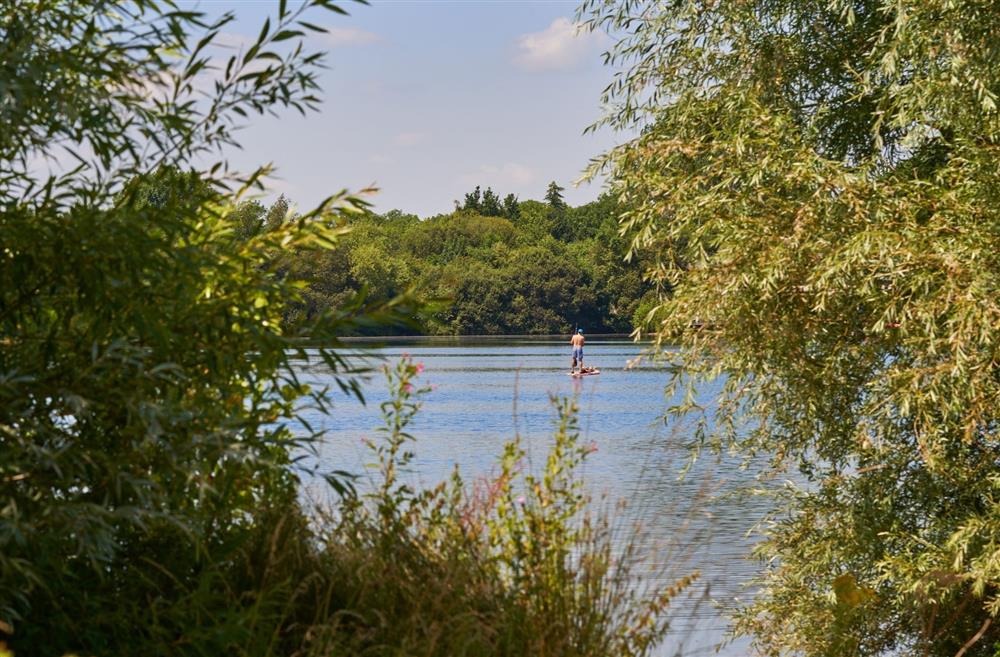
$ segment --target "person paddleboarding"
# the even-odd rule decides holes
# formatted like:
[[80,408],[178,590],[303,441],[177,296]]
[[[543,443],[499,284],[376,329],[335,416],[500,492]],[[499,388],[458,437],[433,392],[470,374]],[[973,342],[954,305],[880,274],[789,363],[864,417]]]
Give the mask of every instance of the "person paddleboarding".
[[585,341],[582,328],[578,328],[576,333],[572,337],[570,342],[572,346],[572,361],[570,374],[573,374],[579,363],[579,373],[584,374],[583,359],[583,348]]

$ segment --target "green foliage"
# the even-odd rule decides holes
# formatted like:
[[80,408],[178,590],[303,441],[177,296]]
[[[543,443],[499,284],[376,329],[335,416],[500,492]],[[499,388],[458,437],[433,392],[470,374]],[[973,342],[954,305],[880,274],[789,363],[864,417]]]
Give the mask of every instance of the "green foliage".
[[[254,570],[253,546],[281,533],[269,523],[296,504],[297,479],[290,460],[318,437],[286,428],[306,403],[325,408],[324,390],[312,390],[293,373],[291,359],[317,358],[339,375],[342,388],[356,391],[351,369],[337,353],[339,335],[391,308],[340,306],[295,323],[286,321],[287,308],[301,301],[307,278],[282,275],[275,266],[279,253],[322,251],[339,240],[348,216],[362,212],[364,201],[341,193],[309,212],[259,233],[260,206],[240,202],[266,171],[240,177],[217,165],[198,172],[187,167],[230,143],[238,118],[284,106],[305,110],[314,107],[318,56],[302,50],[303,11],[340,7],[318,0],[288,12],[283,1],[254,42],[213,70],[206,49],[233,16],[210,22],[200,13],[157,2],[54,3],[16,2],[0,9],[0,113],[0,370],[0,627],[18,654],[59,655],[68,652],[109,655],[273,654],[275,637],[301,638],[304,628],[283,624],[293,581]],[[315,352],[302,349],[305,336],[323,343]],[[46,161],[56,168],[71,162],[65,173],[46,173]]]
[[480,208],[484,198],[476,189],[464,207],[454,213],[421,220],[394,210],[382,216],[369,214],[352,222],[353,230],[335,250],[291,258],[293,271],[309,271],[316,282],[307,291],[306,317],[327,307],[335,307],[359,292],[373,299],[389,299],[413,288],[429,298],[444,300],[439,309],[426,316],[423,331],[440,334],[561,334],[581,325],[593,332],[625,332],[631,330],[637,304],[650,287],[641,279],[639,262],[623,263],[629,243],[619,235],[617,221],[618,205],[608,195],[584,206],[556,210],[536,201],[517,202],[510,194],[504,204],[518,208],[515,219],[477,214],[467,208],[477,197]]
[[278,199],[268,209],[257,200],[246,200],[237,204],[228,217],[229,221],[234,224],[234,235],[238,240],[245,241],[257,236],[264,232],[271,232],[279,229],[288,220],[289,204],[284,195],[280,195]]
[[488,187],[484,194],[480,208],[480,213],[486,216],[501,216],[503,212],[499,196]]
[[519,204],[516,196],[511,193],[504,197],[502,205],[502,214],[508,218],[515,221],[519,218],[520,214]]
[[547,205],[535,200],[526,200],[519,205],[520,215],[518,225],[525,234],[526,239],[530,239],[536,242],[543,240],[546,235],[553,235],[553,225],[550,221],[550,211]]
[[260,234],[264,227],[264,220],[268,210],[258,200],[249,200],[240,202],[230,213],[230,220],[234,225],[234,235],[238,240],[246,241]]
[[269,232],[276,230],[287,222],[294,218],[289,216],[290,206],[289,202],[282,193],[267,211],[264,221],[263,229]]
[[546,191],[545,198],[546,201],[552,209],[561,209],[566,207],[562,194],[564,188],[560,186],[553,180],[548,186]]
[[[726,381],[711,431],[702,422],[696,437],[705,445],[772,454],[774,474],[797,464],[809,485],[789,492],[758,551],[772,565],[739,622],[766,654],[851,654],[990,655],[1000,635],[1000,528],[998,323],[998,153],[1000,72],[996,38],[1000,17],[992,3],[930,1],[818,1],[721,3],[595,2],[583,6],[589,25],[620,36],[608,59],[623,70],[605,96],[612,110],[603,122],[641,135],[596,161],[594,171],[607,166],[626,211],[623,222],[634,246],[657,254],[646,273],[659,291],[659,302],[649,315],[661,340],[681,342],[684,367],[675,386],[722,377]],[[691,403],[675,410],[697,412]]]
[[478,185],[474,191],[465,195],[463,203],[455,202],[456,211],[465,211],[483,216],[500,217],[505,217],[512,220],[517,219],[519,212],[518,203],[515,195],[509,194],[501,201],[500,197],[488,187],[483,193]]
[[579,442],[575,401],[553,399],[559,417],[544,471],[536,475],[524,468],[524,450],[516,438],[506,444],[496,475],[468,486],[456,470],[450,481],[428,490],[413,489],[404,476],[413,455],[413,437],[406,431],[428,389],[417,386],[420,365],[405,358],[386,371],[393,394],[382,406],[385,422],[380,438],[369,442],[378,472],[370,492],[347,503],[334,524],[322,534],[326,584],[340,609],[325,626],[316,626],[311,654],[434,655],[448,656],[531,655],[593,656],[650,654],[667,631],[665,608],[695,577],[685,577],[670,585],[644,590],[634,570],[639,557],[635,543],[614,544],[608,518],[590,516],[578,473],[591,449]]
[[464,203],[460,204],[456,201],[456,210],[467,210],[473,212],[479,212],[482,205],[482,195],[480,186],[477,185],[473,192],[466,193],[464,199]]

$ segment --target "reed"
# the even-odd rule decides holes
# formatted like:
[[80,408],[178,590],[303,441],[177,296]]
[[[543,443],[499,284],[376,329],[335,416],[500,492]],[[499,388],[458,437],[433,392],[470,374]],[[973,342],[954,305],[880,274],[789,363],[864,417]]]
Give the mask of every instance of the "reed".
[[697,575],[683,577],[667,587],[645,587],[635,574],[640,555],[635,542],[616,540],[608,514],[594,513],[578,472],[592,449],[580,441],[575,400],[552,398],[558,421],[543,471],[535,473],[526,468],[524,449],[516,436],[505,445],[494,475],[468,484],[456,469],[449,480],[431,489],[413,489],[401,475],[412,458],[413,436],[406,431],[428,389],[416,386],[420,367],[405,358],[386,372],[393,395],[382,407],[385,422],[378,438],[369,443],[378,466],[371,492],[348,498],[335,516],[327,515],[319,535],[326,595],[322,613],[310,628],[307,655],[354,654],[379,655],[597,655],[649,655],[668,630],[666,607]]

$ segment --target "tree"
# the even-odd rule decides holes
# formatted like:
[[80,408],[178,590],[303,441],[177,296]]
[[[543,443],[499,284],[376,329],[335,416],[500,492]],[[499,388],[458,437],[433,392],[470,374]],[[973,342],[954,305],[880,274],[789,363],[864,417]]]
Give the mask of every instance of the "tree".
[[282,193],[267,211],[266,217],[264,223],[264,230],[269,231],[275,231],[287,221],[290,207],[288,199]]
[[483,195],[480,211],[484,216],[503,216],[503,213],[499,196],[488,186]]
[[[287,108],[314,109],[319,56],[303,49],[304,13],[334,4],[315,0],[289,12],[284,2],[250,45],[214,67],[206,49],[233,17],[210,21],[201,13],[158,2],[51,3],[16,1],[0,9],[0,84],[4,89],[0,141],[0,489],[0,626],[18,654],[264,654],[279,641],[303,640],[293,618],[297,604],[275,569],[265,574],[256,545],[271,536],[282,555],[288,530],[306,521],[295,513],[298,482],[289,462],[318,436],[288,430],[305,400],[324,406],[324,396],[290,375],[292,358],[320,358],[352,388],[337,348],[339,334],[364,317],[364,308],[330,309],[294,326],[283,322],[287,307],[302,300],[303,278],[274,276],[270,254],[280,247],[301,253],[323,249],[339,240],[346,217],[361,212],[365,202],[345,194],[329,199],[302,218],[257,236],[261,207],[240,200],[265,180],[266,169],[239,176],[209,158],[232,139],[243,117]],[[305,336],[319,341],[319,351],[303,349]],[[49,160],[57,173],[49,174],[36,162]]]
[[567,207],[562,196],[564,189],[552,180],[546,191],[545,198],[548,205],[547,216],[550,234],[560,240],[569,241],[573,238],[573,226],[567,211]]
[[473,192],[467,193],[464,199],[464,203],[460,205],[456,203],[456,210],[465,210],[478,213],[481,209],[482,199],[481,188],[477,185]]
[[531,199],[518,203],[518,220],[517,224],[520,230],[535,241],[539,240],[550,234],[552,225],[549,206],[545,203]]
[[[618,233],[616,200],[607,194],[592,203],[563,211],[572,221],[573,230],[558,231],[550,206],[537,200],[519,203],[513,195],[506,196],[505,204],[518,210],[517,222],[501,216],[488,216],[459,209],[451,214],[422,218],[396,210],[380,215],[368,212],[351,220],[351,232],[330,251],[296,254],[285,250],[276,261],[276,272],[313,279],[290,318],[313,317],[319,310],[342,307],[363,291],[368,300],[387,300],[412,288],[420,289],[427,298],[439,300],[437,310],[421,317],[430,321],[419,330],[427,333],[450,334],[547,333],[563,331],[580,322],[594,331],[630,331],[640,300],[650,287],[639,275],[644,255],[629,263],[623,261],[628,244]],[[400,327],[378,326],[363,329],[367,333],[399,334]],[[490,194],[480,194],[481,203]]]
[[601,123],[640,135],[600,159],[591,172],[609,171],[615,193],[631,208],[621,223],[637,248],[658,254],[646,273],[661,292],[653,315],[660,341],[681,341],[683,365],[674,386],[721,378],[725,383],[710,420],[704,417],[695,436],[706,446],[734,445],[771,456],[770,475],[797,464],[808,484],[782,498],[758,554],[771,563],[754,602],[741,614],[739,629],[752,633],[766,654],[992,655],[1000,633],[1000,569],[998,480],[1000,407],[1000,314],[996,294],[1000,193],[997,185],[1000,75],[995,42],[1000,16],[991,5],[933,0],[715,3],[591,2],[582,9],[590,27],[620,36],[608,59],[625,70],[604,98],[613,109]]
[[381,221],[390,224],[395,224],[401,227],[403,226],[417,224],[419,221],[419,217],[414,214],[406,213],[399,209],[394,209],[384,213],[381,217]]
[[371,242],[357,245],[350,253],[352,279],[372,297],[379,300],[389,300],[401,293],[409,285],[412,275],[405,259],[390,256],[379,244]]
[[502,215],[513,221],[519,218],[520,214],[519,204],[516,197],[512,192],[504,198],[502,206],[503,208]]
[[560,210],[566,207],[562,194],[564,188],[560,186],[553,180],[548,186],[545,196],[545,200],[553,210]]
[[253,200],[240,202],[229,216],[235,227],[236,238],[242,241],[246,241],[258,235],[265,225],[265,218],[269,212],[259,201]]
[[476,213],[483,216],[516,218],[517,208],[516,196],[508,195],[502,203],[499,195],[489,187],[483,193],[478,185],[474,191],[466,194],[464,202],[460,204],[456,201],[456,211],[467,211]]

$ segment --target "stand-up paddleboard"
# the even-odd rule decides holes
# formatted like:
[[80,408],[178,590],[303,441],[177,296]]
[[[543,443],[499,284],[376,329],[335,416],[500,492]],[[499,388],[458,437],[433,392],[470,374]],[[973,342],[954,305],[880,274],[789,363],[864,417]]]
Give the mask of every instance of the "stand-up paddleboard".
[[577,378],[585,376],[599,375],[601,370],[595,370],[583,372],[582,373],[578,372],[573,372],[567,374],[572,377]]

